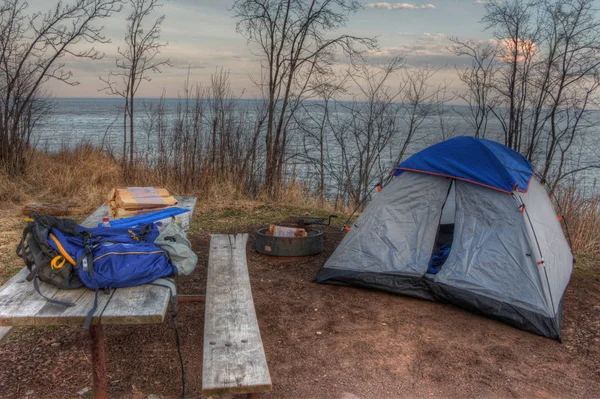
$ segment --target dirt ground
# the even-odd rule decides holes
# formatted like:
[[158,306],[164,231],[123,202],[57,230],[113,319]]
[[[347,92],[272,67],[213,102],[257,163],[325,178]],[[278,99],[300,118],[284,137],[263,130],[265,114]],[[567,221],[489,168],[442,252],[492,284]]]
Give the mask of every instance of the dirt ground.
[[[315,284],[312,279],[333,247],[339,228],[326,230],[326,252],[317,256],[291,262],[256,254],[252,234],[248,246],[248,262],[255,305],[274,390],[264,398],[318,398],[347,399],[424,397],[429,398],[529,398],[600,397],[600,284],[599,265],[576,271],[564,299],[564,343],[536,336],[448,305],[360,289]],[[90,359],[87,333],[82,328],[22,328],[15,331],[0,347],[0,398],[43,398],[92,397]],[[180,397],[180,372],[171,320],[159,325],[105,327],[110,394],[113,398]],[[178,318],[186,376],[186,398],[200,398],[201,384],[204,304],[181,304]],[[208,232],[196,231],[190,237],[199,256],[199,266],[192,276],[178,279],[181,294],[204,294],[209,238]]]

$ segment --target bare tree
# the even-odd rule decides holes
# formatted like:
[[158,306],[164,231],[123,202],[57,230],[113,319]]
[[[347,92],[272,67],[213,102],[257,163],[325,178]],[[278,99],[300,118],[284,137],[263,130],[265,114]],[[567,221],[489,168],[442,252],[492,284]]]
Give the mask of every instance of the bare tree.
[[230,83],[229,73],[220,68],[210,77],[210,84],[205,87],[198,84],[191,84],[188,76],[176,104],[176,110],[172,118],[168,118],[164,94],[158,102],[147,104],[146,109],[145,128],[148,133],[148,152],[137,161],[153,167],[160,177],[162,184],[177,185],[182,192],[203,192],[208,195],[211,189],[222,189],[224,184],[230,184],[245,195],[257,195],[259,186],[259,177],[256,172],[260,166],[257,161],[257,155],[260,151],[257,138],[266,115],[260,105],[255,109],[247,108],[234,93]]
[[506,145],[520,152],[523,139],[523,127],[526,121],[528,104],[531,93],[528,83],[531,82],[534,57],[539,52],[540,24],[537,2],[526,0],[509,0],[502,2],[493,1],[486,3],[486,13],[483,19],[486,28],[492,29],[499,44],[498,55],[504,63],[504,68],[500,69],[494,82],[495,88],[498,94],[505,99],[506,108],[496,108],[491,110],[503,126]]
[[329,148],[329,173],[337,186],[337,200],[345,205],[357,206],[368,194],[375,180],[380,180],[392,167],[393,161],[386,154],[394,140],[400,133],[403,107],[401,103],[404,87],[396,88],[392,87],[390,81],[397,77],[403,65],[403,58],[395,58],[383,65],[361,65],[348,71],[349,78],[358,92],[353,102],[337,104],[332,117],[328,118],[329,128],[333,134],[336,145]]
[[405,70],[402,77],[402,85],[404,88],[402,102],[403,110],[401,117],[406,130],[404,135],[402,144],[395,158],[394,165],[398,165],[403,159],[410,144],[414,142],[424,122],[433,116],[438,115],[441,107],[450,100],[446,95],[446,85],[442,84],[435,86],[430,85],[431,80],[441,68],[434,68],[430,66],[425,66]]
[[163,67],[170,66],[169,59],[163,60],[158,59],[162,48],[168,44],[160,42],[161,25],[165,18],[165,14],[147,23],[153,12],[163,5],[157,0],[127,0],[131,11],[127,19],[127,26],[124,48],[119,47],[117,51],[119,55],[115,60],[117,70],[110,72],[107,77],[99,77],[107,85],[101,90],[111,95],[116,95],[125,98],[123,121],[123,164],[126,164],[127,152],[127,130],[129,126],[129,165],[133,165],[135,148],[134,137],[134,119],[136,94],[143,81],[151,81],[151,74],[161,73]]
[[376,42],[372,39],[352,36],[347,34],[331,37],[327,34],[344,26],[350,14],[358,10],[361,6],[357,0],[237,0],[234,4],[233,9],[238,19],[238,31],[244,34],[249,41],[257,45],[259,55],[262,59],[263,74],[261,80],[256,83],[268,100],[265,142],[266,153],[265,157],[264,190],[271,196],[275,195],[282,178],[288,140],[288,126],[293,114],[311,87],[309,83],[315,74],[331,74],[337,51],[341,51],[350,57],[359,56],[358,44],[367,48],[374,48]]
[[[544,3],[543,8],[545,15],[546,58],[540,61],[541,67],[540,75],[549,82],[541,85],[540,97],[546,99],[545,103],[546,119],[550,124],[544,145],[545,149],[542,154],[542,160],[534,158],[537,146],[532,143],[531,158],[536,160],[542,172],[542,179],[550,181],[553,190],[560,179],[576,170],[580,169],[582,164],[569,171],[565,170],[565,160],[573,144],[589,127],[586,117],[589,113],[590,106],[594,107],[595,94],[600,86],[600,22],[597,18],[593,0],[568,0]],[[597,161],[582,167],[599,167]],[[539,134],[534,131],[536,140]]]
[[475,137],[485,137],[492,108],[496,105],[492,85],[494,81],[494,75],[498,68],[496,56],[498,51],[498,47],[497,43],[483,42],[478,42],[470,40],[461,41],[457,38],[450,38],[451,44],[450,49],[456,56],[466,56],[471,58],[472,63],[471,67],[457,70],[459,78],[465,87],[464,91],[458,92],[457,97],[464,101],[468,107],[468,113],[459,113],[467,123],[474,129]]
[[324,202],[326,198],[326,185],[328,158],[330,152],[331,124],[331,114],[337,107],[338,96],[347,92],[346,88],[348,77],[336,80],[326,77],[315,78],[313,89],[319,102],[302,103],[302,111],[294,115],[295,122],[302,134],[302,150],[300,159],[316,177],[317,183],[316,191],[320,201]]
[[48,104],[41,98],[44,96],[43,87],[46,82],[52,79],[58,80],[70,85],[78,84],[67,67],[66,57],[93,59],[102,58],[103,54],[92,47],[76,46],[81,43],[106,43],[110,41],[102,33],[102,26],[94,25],[100,20],[108,17],[120,9],[120,0],[79,0],[69,3],[59,3],[47,12],[27,14],[28,4],[21,0],[4,0],[0,5],[0,167],[11,175],[17,175],[25,171],[26,151],[30,144],[31,134],[36,121],[48,110]]
[[453,106],[449,106],[448,103],[456,99],[457,95],[450,92],[449,86],[445,84],[440,86],[440,87],[432,101],[436,107],[435,112],[437,116],[440,136],[440,140],[446,140],[455,136],[460,127],[460,123],[454,118],[456,112]]
[[[430,127],[437,122],[443,125],[442,132],[451,133],[446,131],[445,104],[451,99],[445,84],[433,84],[432,79],[439,70],[429,66],[414,68],[406,66],[402,57],[397,57],[384,64],[376,65],[367,63],[351,65],[342,79],[322,81],[316,80],[319,102],[309,102],[302,107],[297,123],[302,132],[302,154],[300,158],[310,173],[308,177],[310,183],[316,181],[317,192],[324,200],[326,192],[340,206],[357,206],[365,201],[375,187],[375,183],[383,183],[390,175],[392,170],[404,157],[412,144],[420,140],[432,141],[438,138]],[[338,101],[338,95],[354,92],[353,101]]]
[[591,114],[596,106],[600,79],[600,22],[593,0],[550,0],[536,1],[508,0],[504,2],[489,2],[486,7],[486,14],[483,20],[487,28],[494,30],[498,45],[495,60],[464,42],[454,41],[455,54],[471,57],[475,69],[484,64],[490,66],[492,73],[486,75],[486,82],[474,75],[472,70],[459,70],[459,76],[466,81],[469,92],[482,93],[486,90],[486,108],[482,108],[483,100],[467,101],[473,116],[481,116],[481,111],[486,109],[493,113],[503,130],[506,145],[520,152],[531,161],[543,180],[553,191],[562,179],[587,169],[600,167],[600,163],[594,159],[587,160],[578,158],[577,153],[585,144],[585,136],[593,124]]

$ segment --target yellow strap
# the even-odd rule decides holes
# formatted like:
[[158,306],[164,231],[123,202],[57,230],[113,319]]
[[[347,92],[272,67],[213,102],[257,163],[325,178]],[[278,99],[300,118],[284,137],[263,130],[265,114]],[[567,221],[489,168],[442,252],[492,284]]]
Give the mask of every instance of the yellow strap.
[[53,270],[57,270],[63,267],[66,262],[66,260],[63,256],[59,255],[58,255],[52,259],[51,263],[51,267]]
[[63,247],[59,240],[51,233],[50,232],[49,237],[53,240],[62,256],[70,263],[73,265],[77,264],[76,263],[70,256]]
[[140,241],[139,237],[137,237],[135,233],[130,229],[127,231],[131,234],[131,238],[137,241]]
[[24,220],[26,222],[34,222],[34,219],[30,217],[25,217]]

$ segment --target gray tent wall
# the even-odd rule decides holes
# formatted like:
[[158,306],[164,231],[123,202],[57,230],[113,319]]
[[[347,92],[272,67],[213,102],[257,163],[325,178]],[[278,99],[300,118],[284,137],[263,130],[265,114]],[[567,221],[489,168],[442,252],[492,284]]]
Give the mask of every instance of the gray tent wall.
[[552,307],[552,312],[556,315],[557,328],[559,328],[562,321],[562,299],[573,270],[573,256],[568,242],[565,237],[559,220],[555,212],[550,198],[547,192],[540,182],[533,178],[527,192],[518,194],[525,205],[525,212],[526,224],[533,246],[533,251],[537,261],[545,260],[543,264],[538,265],[539,272],[545,283],[546,295]]
[[391,181],[381,193],[377,194],[359,217],[333,254],[328,260],[317,278],[318,282],[360,286],[429,299],[433,299],[431,293],[422,277],[426,272],[436,236],[442,209],[451,181],[450,179],[417,173],[405,172]]
[[461,181],[456,181],[456,204],[454,238],[451,251],[441,271],[435,276],[432,288],[436,299],[448,301],[467,309],[488,315],[528,331],[558,339],[559,334],[550,300],[547,294],[547,283],[540,273],[524,215],[520,209],[520,201],[508,194]]
[[[317,276],[317,282],[367,287],[432,300],[446,301],[467,309],[495,318],[527,331],[560,340],[560,329],[562,317],[562,297],[572,270],[572,256],[549,198],[543,186],[533,178],[527,193],[508,194],[461,181],[425,174],[404,172],[383,189],[366,208]],[[440,222],[448,222],[454,218],[454,238],[450,254],[440,272],[434,276],[426,273]],[[521,212],[520,203],[525,203],[526,212]],[[543,255],[546,264],[537,264]]]

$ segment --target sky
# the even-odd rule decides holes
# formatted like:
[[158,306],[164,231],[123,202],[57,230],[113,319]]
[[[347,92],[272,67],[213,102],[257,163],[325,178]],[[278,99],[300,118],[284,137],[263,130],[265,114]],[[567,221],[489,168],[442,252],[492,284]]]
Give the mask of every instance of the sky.
[[[260,61],[245,38],[236,31],[236,20],[232,11],[233,0],[165,0],[163,6],[155,12],[154,17],[164,14],[166,18],[162,27],[161,41],[168,42],[162,53],[163,59],[170,58],[172,66],[141,85],[137,97],[159,97],[164,92],[167,97],[178,97],[189,71],[191,83],[208,83],[211,75],[219,68],[229,71],[233,90],[238,96],[251,98],[256,92],[250,76],[260,77]],[[447,50],[448,37],[455,36],[461,39],[485,40],[491,38],[491,32],[484,30],[480,22],[484,12],[483,0],[410,0],[406,3],[362,0],[365,8],[350,16],[348,25],[339,32],[368,37],[377,37],[380,49],[370,55],[372,62],[382,62],[396,55],[405,55],[408,66],[417,68],[426,65],[441,67],[432,83],[445,82],[452,88],[459,88],[455,68],[469,63],[466,59],[456,57]],[[100,74],[106,76],[114,67],[117,48],[122,45],[128,8],[101,23],[104,27],[104,34],[112,39],[112,43],[95,47],[106,54],[104,59],[97,61],[74,59],[68,60],[68,65],[79,85],[73,87],[52,80],[46,86],[55,97],[106,97],[107,93],[101,91],[103,84],[99,79]],[[43,10],[55,2],[46,0],[29,0],[30,11]]]

